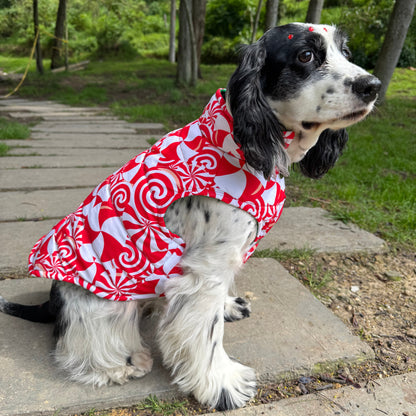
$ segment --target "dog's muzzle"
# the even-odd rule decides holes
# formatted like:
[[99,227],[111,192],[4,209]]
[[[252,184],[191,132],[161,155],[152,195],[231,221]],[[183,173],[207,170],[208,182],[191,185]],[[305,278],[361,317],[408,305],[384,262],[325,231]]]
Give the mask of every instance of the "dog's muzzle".
[[365,103],[368,104],[375,100],[376,100],[379,91],[381,87],[381,81],[374,76],[370,75],[365,75],[359,77],[353,81],[352,85],[352,89],[353,93]]

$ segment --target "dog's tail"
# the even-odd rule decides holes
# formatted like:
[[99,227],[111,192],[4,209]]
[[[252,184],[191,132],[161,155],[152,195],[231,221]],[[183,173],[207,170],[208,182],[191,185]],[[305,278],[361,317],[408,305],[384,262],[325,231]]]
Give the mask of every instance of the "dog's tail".
[[27,320],[34,322],[46,323],[50,323],[56,321],[56,315],[50,306],[50,302],[48,301],[42,304],[38,305],[25,305],[9,302],[0,295],[0,311],[7,314]]

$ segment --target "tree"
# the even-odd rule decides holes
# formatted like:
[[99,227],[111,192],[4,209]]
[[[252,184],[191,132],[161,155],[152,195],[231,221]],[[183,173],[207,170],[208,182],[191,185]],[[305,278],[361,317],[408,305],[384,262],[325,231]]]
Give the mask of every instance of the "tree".
[[320,23],[321,15],[323,7],[324,1],[325,0],[310,0],[307,13],[306,20],[307,23],[318,24]]
[[195,34],[196,45],[197,53],[198,78],[202,78],[200,67],[200,62],[203,42],[205,29],[205,21],[207,0],[193,0],[193,23]]
[[258,3],[255,19],[253,26],[252,36],[251,41],[251,43],[254,43],[256,39],[256,36],[259,22],[262,5],[262,0],[259,0]]
[[195,86],[200,73],[199,64],[204,30],[205,14],[206,4],[207,0],[181,0],[179,10],[179,24],[178,49],[177,84],[182,85]]
[[57,14],[55,29],[55,37],[53,43],[51,61],[51,69],[57,68],[64,65],[64,59],[61,52],[64,38],[65,34],[66,14],[66,6],[67,0],[59,0],[59,4]]
[[373,74],[381,80],[382,84],[381,90],[379,94],[379,101],[383,101],[386,92],[396,66],[398,62],[415,9],[416,0],[396,0],[391,14],[387,31]]
[[277,24],[278,10],[279,0],[267,0],[266,5],[266,9],[265,24],[264,31],[266,31],[276,26]]
[[170,26],[169,47],[169,62],[174,63],[175,61],[175,40],[176,30],[175,32],[176,26],[176,0],[171,0],[170,7]]
[[33,12],[34,28],[35,38],[36,64],[37,70],[41,75],[44,72],[42,60],[42,56],[40,42],[39,28],[38,11],[38,0],[33,0]]

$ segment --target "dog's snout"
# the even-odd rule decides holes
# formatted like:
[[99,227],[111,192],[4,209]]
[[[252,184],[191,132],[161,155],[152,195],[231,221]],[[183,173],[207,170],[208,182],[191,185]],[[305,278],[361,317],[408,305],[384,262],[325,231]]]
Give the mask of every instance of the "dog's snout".
[[375,100],[379,91],[381,87],[381,83],[379,79],[374,76],[370,75],[366,75],[358,78],[352,82],[352,89],[353,93],[359,97],[363,101],[367,104]]

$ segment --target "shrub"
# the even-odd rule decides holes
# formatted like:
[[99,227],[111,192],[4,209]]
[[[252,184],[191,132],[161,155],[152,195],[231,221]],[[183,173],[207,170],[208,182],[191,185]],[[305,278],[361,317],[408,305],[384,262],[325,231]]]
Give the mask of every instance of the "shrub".
[[226,39],[219,37],[213,37],[208,41],[203,44],[202,48],[201,59],[203,63],[208,64],[231,63],[237,62],[238,53],[238,48],[241,43],[238,38],[233,39],[235,40]]

